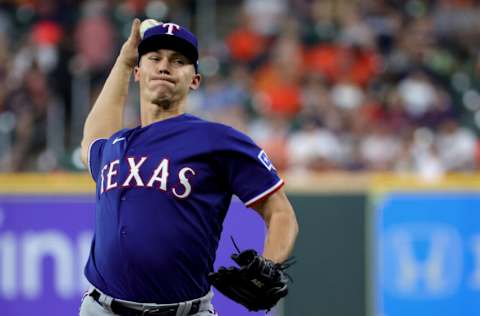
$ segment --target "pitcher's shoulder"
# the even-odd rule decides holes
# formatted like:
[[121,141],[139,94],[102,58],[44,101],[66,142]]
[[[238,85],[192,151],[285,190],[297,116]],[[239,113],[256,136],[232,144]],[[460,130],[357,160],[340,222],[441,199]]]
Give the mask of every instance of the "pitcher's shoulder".
[[245,133],[238,130],[231,126],[218,122],[210,121],[202,118],[196,117],[192,115],[192,119],[191,122],[193,127],[199,132],[206,134],[210,137],[214,139],[231,138],[229,137],[239,138],[237,137],[244,138],[249,138]]

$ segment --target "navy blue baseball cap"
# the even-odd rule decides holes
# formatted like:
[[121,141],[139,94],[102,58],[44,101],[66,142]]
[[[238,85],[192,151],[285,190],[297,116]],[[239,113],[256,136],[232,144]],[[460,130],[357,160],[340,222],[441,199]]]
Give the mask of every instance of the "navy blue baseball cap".
[[187,29],[175,23],[160,23],[145,30],[143,37],[138,47],[138,61],[140,61],[141,56],[149,52],[164,48],[174,50],[179,52],[189,59],[194,65],[196,72],[198,72],[198,42],[196,36]]

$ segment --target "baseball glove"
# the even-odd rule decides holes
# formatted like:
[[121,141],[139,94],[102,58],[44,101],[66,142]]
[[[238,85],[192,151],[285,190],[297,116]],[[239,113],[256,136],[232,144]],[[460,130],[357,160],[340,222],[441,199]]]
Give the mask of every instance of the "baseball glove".
[[291,262],[275,263],[258,254],[255,250],[249,249],[230,256],[240,267],[232,266],[228,268],[224,267],[220,267],[218,271],[209,274],[209,281],[220,292],[234,301],[241,304],[251,311],[270,310],[281,298],[286,296],[288,292],[288,280],[291,278],[283,271],[293,263]]

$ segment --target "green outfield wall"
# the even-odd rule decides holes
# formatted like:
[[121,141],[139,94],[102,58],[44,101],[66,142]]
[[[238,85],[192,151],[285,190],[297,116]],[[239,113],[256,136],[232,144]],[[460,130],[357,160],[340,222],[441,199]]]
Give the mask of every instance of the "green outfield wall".
[[319,315],[338,316],[362,316],[366,314],[365,247],[365,217],[366,195],[346,193],[338,194],[300,194],[290,193],[289,197],[297,213],[300,231],[294,253],[298,263],[291,267],[290,271],[294,282],[288,297],[284,303],[284,316],[315,316]]

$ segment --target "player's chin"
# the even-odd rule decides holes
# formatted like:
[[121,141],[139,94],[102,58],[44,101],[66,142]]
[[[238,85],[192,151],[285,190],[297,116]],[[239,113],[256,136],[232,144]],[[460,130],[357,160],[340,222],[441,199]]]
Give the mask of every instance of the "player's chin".
[[167,94],[163,94],[161,95],[156,97],[152,99],[152,103],[160,107],[165,110],[170,109],[174,104],[172,96]]
[[153,91],[152,96],[153,103],[157,103],[154,101],[168,100],[173,98],[174,94],[174,93],[173,89],[163,87]]

